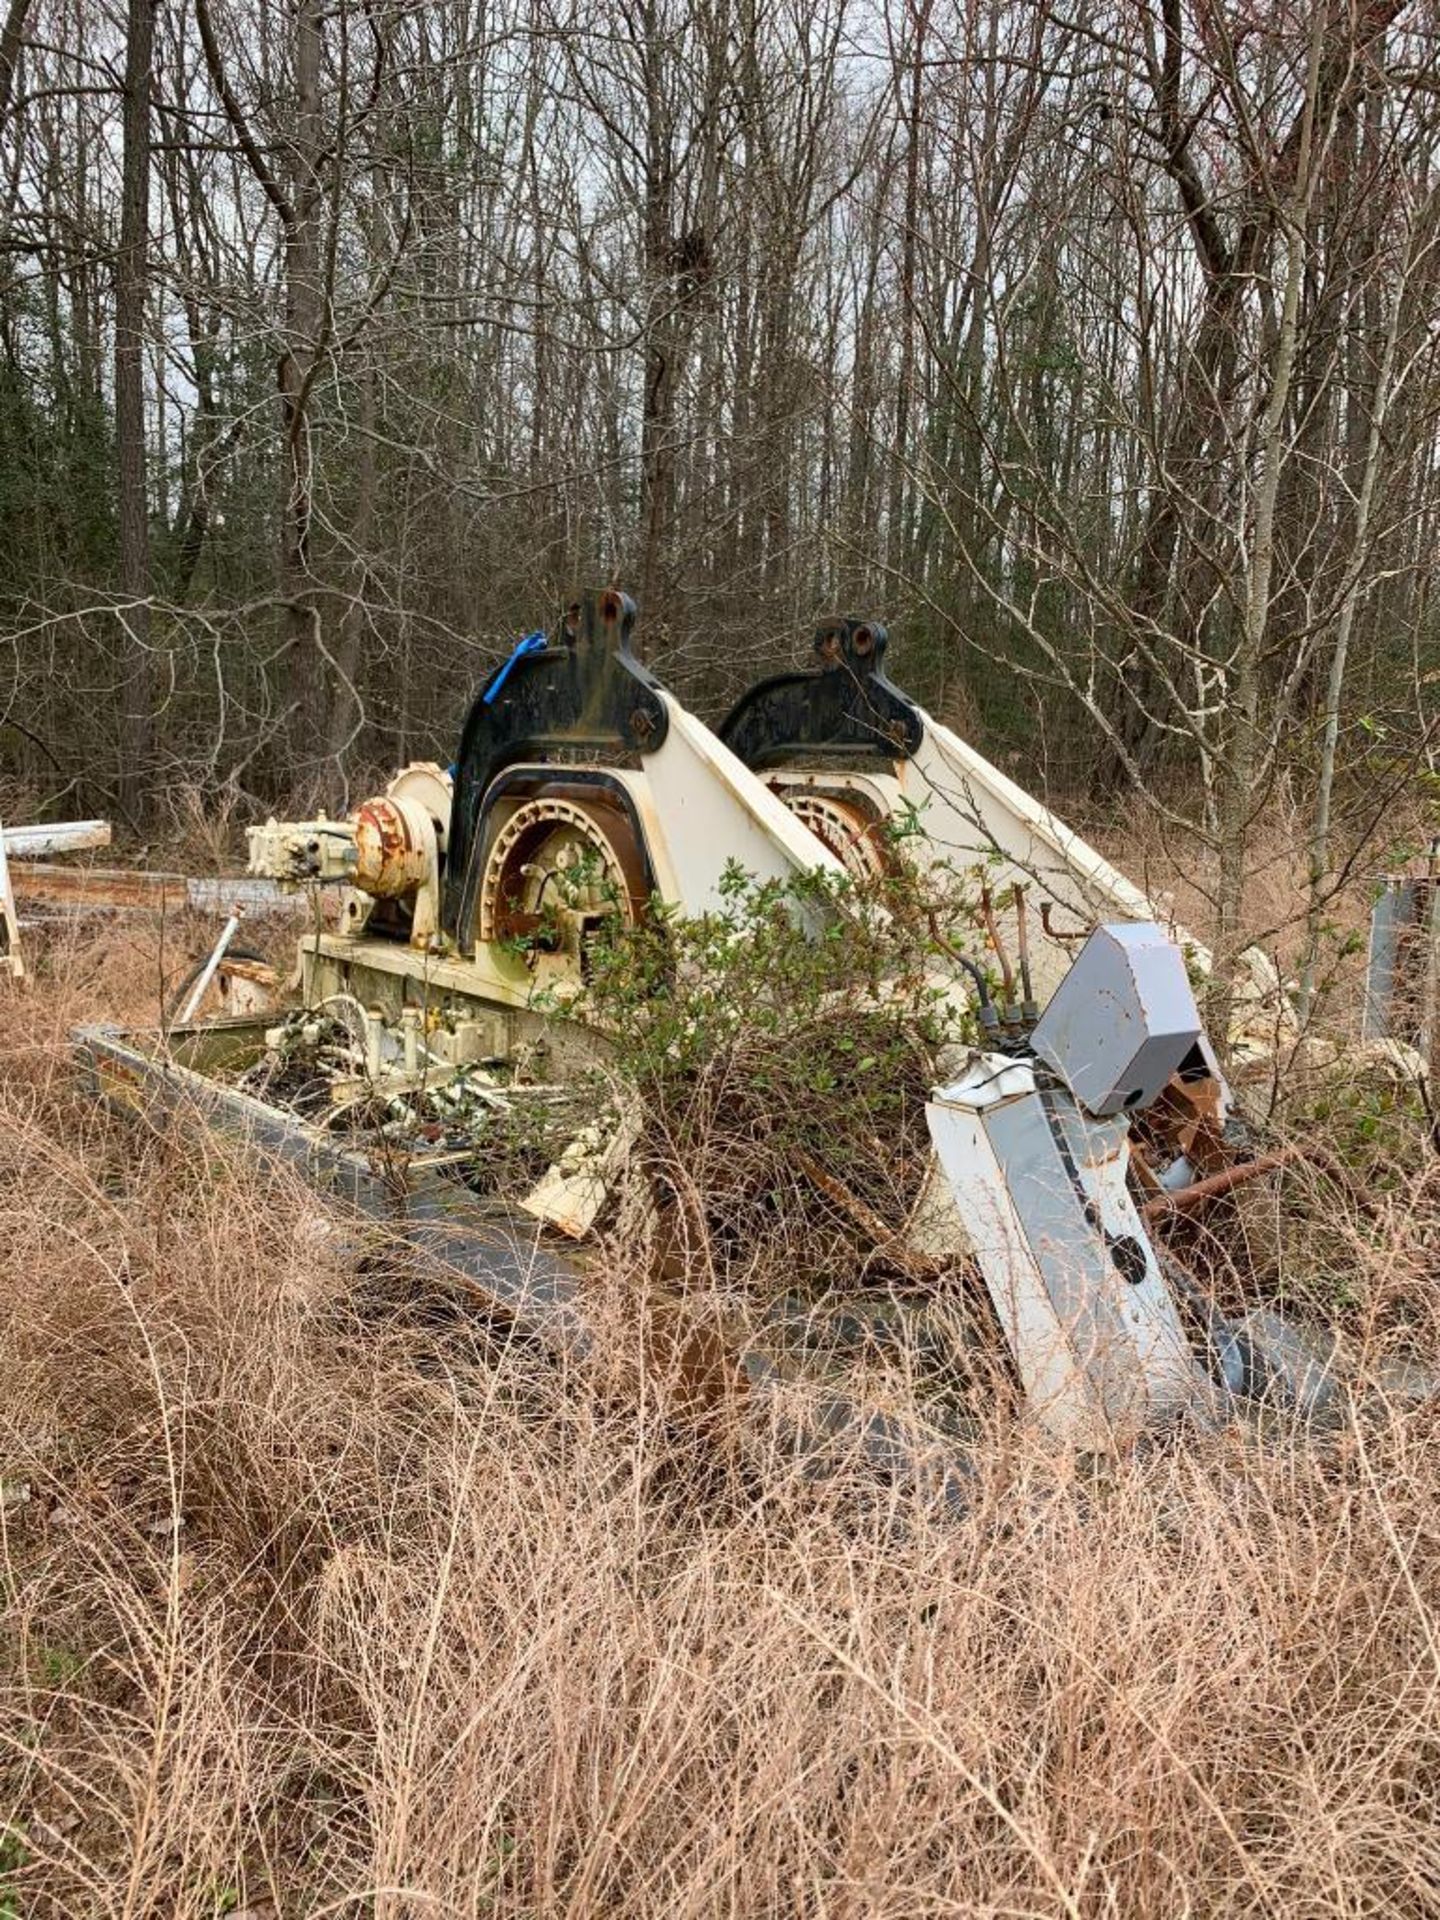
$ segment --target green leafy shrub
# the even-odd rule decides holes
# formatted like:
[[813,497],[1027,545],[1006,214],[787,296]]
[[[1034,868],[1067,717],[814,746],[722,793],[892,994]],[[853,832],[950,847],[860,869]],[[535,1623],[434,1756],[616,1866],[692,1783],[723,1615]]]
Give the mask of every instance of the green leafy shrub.
[[868,888],[824,872],[759,882],[735,867],[726,874],[719,909],[690,921],[657,911],[636,928],[610,928],[591,946],[585,1015],[611,1037],[611,1071],[643,1116],[638,1165],[713,1278],[824,1282],[897,1255],[892,1246],[921,1191],[931,1155],[923,1111],[941,1050],[969,1032],[968,1004],[955,990],[940,919],[953,923],[962,909],[927,895],[913,875],[901,871]]

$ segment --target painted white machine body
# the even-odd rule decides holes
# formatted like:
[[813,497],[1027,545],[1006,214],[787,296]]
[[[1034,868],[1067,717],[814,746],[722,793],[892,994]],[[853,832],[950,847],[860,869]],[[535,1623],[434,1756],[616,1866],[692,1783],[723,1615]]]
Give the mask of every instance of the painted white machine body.
[[[408,877],[415,906],[408,943],[375,935],[369,918],[374,896],[387,888],[357,880],[357,844],[363,854],[366,818],[383,802],[366,802],[346,821],[272,822],[249,830],[249,872],[291,887],[329,883],[346,888],[337,929],[306,934],[301,951],[312,959],[399,978],[420,974],[429,988],[518,1008],[531,1004],[539,987],[555,988],[562,999],[575,984],[542,955],[525,960],[495,944],[479,943],[469,956],[448,951],[435,937],[450,781],[427,762],[397,774],[384,799],[423,812],[418,794],[429,794],[430,817],[408,833],[403,857],[419,856],[423,871]],[[660,690],[669,720],[664,741],[635,768],[605,768],[606,777],[629,797],[641,830],[659,898],[689,918],[722,906],[725,871],[736,864],[755,880],[784,880],[816,868],[840,876],[841,864],[707,727],[670,694]]]
[[721,881],[727,869],[737,864],[757,880],[783,880],[816,868],[840,876],[841,865],[762,782],[756,778],[705,724],[665,691],[669,725],[663,745],[625,779],[640,808],[663,897],[678,904],[687,915],[697,915],[721,905]]
[[[1012,955],[1019,942],[1011,891],[1017,882],[1029,889],[1029,934],[1035,996],[1042,1005],[1064,977],[1074,953],[1073,938],[1099,921],[1130,920],[1162,924],[1196,976],[1208,976],[1214,961],[1208,949],[1065,822],[951,730],[917,707],[922,730],[917,747],[882,772],[784,767],[763,776],[783,795],[842,784],[880,818],[900,827],[905,858],[925,869],[949,868],[958,878],[977,877],[992,893],[996,921]],[[1240,1053],[1270,1051],[1289,1014],[1275,967],[1263,953],[1253,948],[1245,953],[1234,1037]],[[1046,932],[1037,910],[1046,901],[1054,907],[1062,940]]]
[[[1051,900],[1061,912],[1070,930],[1102,920],[1163,920],[1156,904],[1050,810],[1014,783],[959,737],[921,710],[923,733],[919,751],[896,765],[903,806],[913,808],[920,831],[914,844],[932,864],[947,863],[959,871],[979,869],[996,900],[997,918],[1013,954],[1016,935],[1009,892],[1016,880],[1030,887],[1037,901]],[[1036,995],[1043,1005],[1067,970],[1072,953],[1064,943],[1031,926]],[[1195,950],[1200,965],[1210,961],[1182,928],[1174,929],[1176,940]]]
[[977,1053],[954,1081],[935,1092],[926,1113],[939,1160],[1016,1362],[1028,1403],[1041,1423],[1066,1442],[1097,1450],[1203,1403],[1208,1391],[1144,1224],[1129,1191],[1128,1112],[1150,1104],[1203,1037],[1180,955],[1157,926],[1126,924],[1097,928],[1055,993],[1031,1039],[1033,1058]]
[[1058,1439],[1086,1450],[1105,1451],[1199,1403],[1204,1387],[1162,1272],[1126,1185],[1129,1150],[1124,1120],[1097,1121],[1085,1115],[1062,1089],[1040,1092],[1032,1063],[977,1053],[959,1079],[935,1092],[927,1112],[932,1139],[1015,1362],[1031,1413]]

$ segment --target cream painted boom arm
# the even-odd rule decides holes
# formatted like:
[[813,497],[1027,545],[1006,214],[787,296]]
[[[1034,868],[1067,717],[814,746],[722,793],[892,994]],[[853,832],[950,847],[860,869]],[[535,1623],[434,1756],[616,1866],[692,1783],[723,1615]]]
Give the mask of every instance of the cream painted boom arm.
[[[1001,906],[1001,897],[1015,879],[1028,883],[1085,924],[1101,920],[1166,921],[1154,902],[1047,807],[1042,805],[950,730],[922,711],[923,733],[918,751],[896,765],[900,794],[918,813],[929,858],[961,868],[977,864],[984,870]],[[1037,995],[1043,1002],[1056,987],[1073,957],[1066,944],[1048,938],[1031,924]],[[1262,1000],[1282,1019],[1285,1008],[1275,967],[1257,948],[1243,956],[1250,1008]],[[1212,954],[1171,918],[1168,929],[1195,972],[1209,974]],[[1014,953],[1014,919],[1007,907],[1002,927]]]

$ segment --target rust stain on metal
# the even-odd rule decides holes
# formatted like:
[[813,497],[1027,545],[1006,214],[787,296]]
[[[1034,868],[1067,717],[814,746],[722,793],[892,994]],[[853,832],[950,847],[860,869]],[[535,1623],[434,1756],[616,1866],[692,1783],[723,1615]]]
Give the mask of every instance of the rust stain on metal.
[[402,805],[383,797],[364,802],[355,815],[356,884],[377,898],[398,898],[415,889],[426,877],[427,863],[425,849],[418,845]]
[[1223,1136],[1220,1084],[1212,1075],[1190,1083],[1177,1076],[1170,1081],[1143,1118],[1144,1133],[1163,1143],[1171,1157],[1182,1155],[1205,1176],[1228,1164],[1232,1153]]
[[31,863],[23,868],[17,866],[14,878],[16,894],[45,903],[147,908],[158,911],[184,908],[187,902],[187,879],[182,875],[113,869],[73,868]]
[[803,1150],[796,1150],[795,1163],[804,1175],[873,1240],[876,1250],[913,1280],[927,1281],[937,1279],[948,1271],[947,1264],[907,1247],[882,1218],[844,1183]]
[[990,942],[1001,970],[1004,1004],[1008,1008],[1015,1002],[1015,981],[1013,969],[995,916],[991,891],[988,886],[981,889],[982,912]]
[[1158,1193],[1142,1205],[1141,1212],[1148,1219],[1163,1219],[1178,1213],[1185,1213],[1308,1156],[1305,1148],[1293,1146],[1262,1155],[1251,1161],[1239,1163],[1177,1191]]
[[268,963],[227,956],[222,965],[222,973],[227,977],[274,989],[281,985],[283,976],[280,970]]

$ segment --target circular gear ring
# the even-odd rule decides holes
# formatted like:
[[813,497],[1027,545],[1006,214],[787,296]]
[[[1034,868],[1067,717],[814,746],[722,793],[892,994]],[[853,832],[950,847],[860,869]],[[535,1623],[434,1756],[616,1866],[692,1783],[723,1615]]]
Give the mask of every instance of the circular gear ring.
[[562,796],[542,794],[521,803],[498,831],[486,860],[479,896],[478,938],[485,943],[547,931],[555,950],[568,952],[578,963],[585,922],[616,914],[626,926],[635,924],[645,896],[643,857],[624,817]]
[[885,870],[884,851],[874,835],[873,824],[858,805],[811,789],[780,788],[780,796],[789,811],[806,826],[841,863],[853,880],[867,882],[880,878]]

